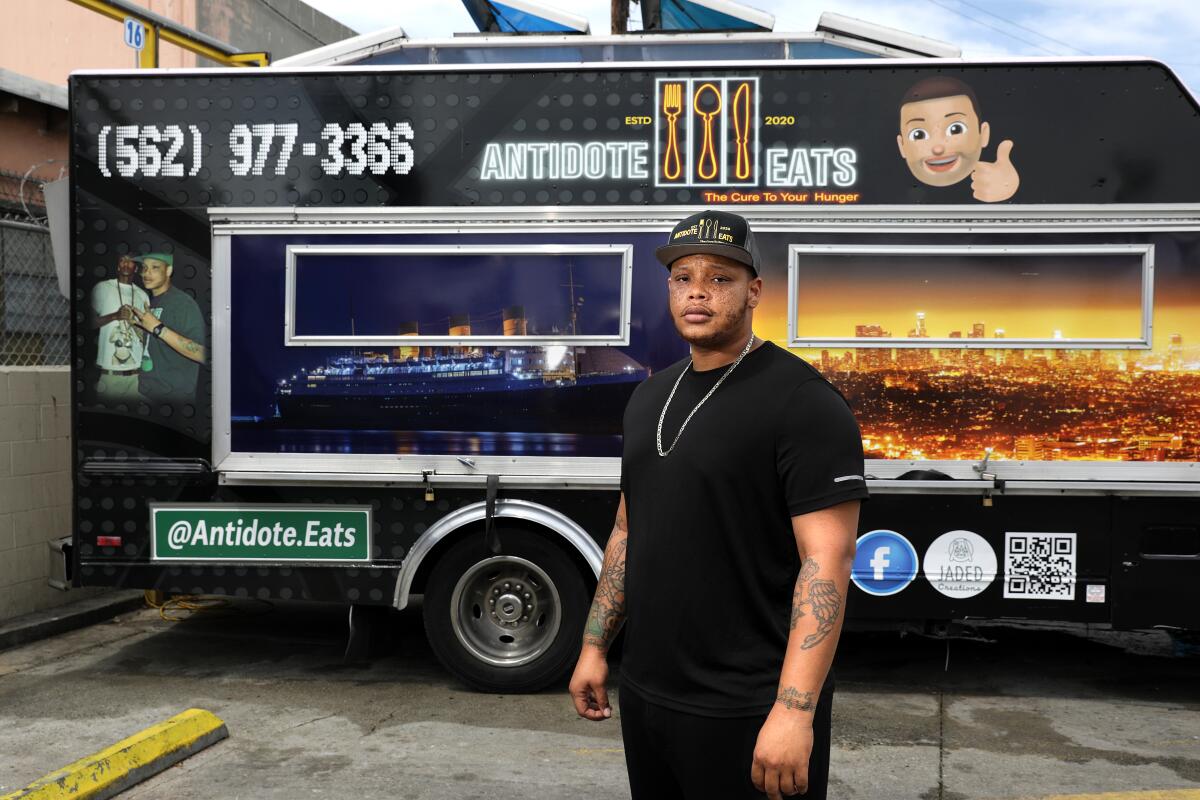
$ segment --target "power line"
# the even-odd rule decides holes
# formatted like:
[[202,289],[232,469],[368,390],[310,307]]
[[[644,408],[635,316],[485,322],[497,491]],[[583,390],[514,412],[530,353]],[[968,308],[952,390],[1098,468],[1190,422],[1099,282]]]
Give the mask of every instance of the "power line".
[[939,7],[949,11],[977,24],[1009,37],[1017,40],[1051,55],[1062,55],[1036,43],[1023,38],[1015,34],[995,26],[984,21],[971,16],[952,6],[946,4],[937,0],[926,0]]
[[1066,47],[1084,55],[1093,55],[1092,53],[1062,41],[990,11],[967,0],[959,0],[960,3],[1004,22],[1008,24],[1029,32],[1060,45]]

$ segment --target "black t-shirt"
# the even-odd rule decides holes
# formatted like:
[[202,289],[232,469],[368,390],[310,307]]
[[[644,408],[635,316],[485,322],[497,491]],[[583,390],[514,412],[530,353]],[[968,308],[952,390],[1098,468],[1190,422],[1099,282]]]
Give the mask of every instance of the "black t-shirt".
[[[188,401],[195,397],[200,365],[177,352],[159,338],[150,336],[148,340],[148,350],[152,363],[151,371],[139,373],[139,392],[150,399]],[[162,293],[151,297],[150,307],[166,327],[204,347],[205,332],[202,314],[196,301],[184,291],[171,287]]]
[[729,367],[696,372],[687,358],[645,380],[634,393],[625,411],[621,486],[625,496],[629,535],[626,556],[626,643],[620,678],[649,700],[682,711],[709,716],[741,716],[765,713],[773,705],[788,638],[792,597],[800,563],[790,518],[850,500],[867,498],[860,430],[845,399],[815,368],[769,341],[749,353],[687,424],[674,449],[664,458],[656,454],[655,439],[660,412],[681,370],[688,369],[665,416],[662,440],[668,449],[685,417]]

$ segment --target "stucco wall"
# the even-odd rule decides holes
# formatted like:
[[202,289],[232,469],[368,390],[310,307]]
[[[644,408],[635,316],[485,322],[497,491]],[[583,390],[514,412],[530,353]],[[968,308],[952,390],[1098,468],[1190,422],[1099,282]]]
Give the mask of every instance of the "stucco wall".
[[[137,66],[137,53],[123,43],[122,23],[64,0],[0,0],[0,67],[53,84],[64,85],[70,71],[78,69],[130,69]],[[268,50],[276,59],[356,35],[353,30],[316,11],[300,0],[135,0],[143,8],[244,50]],[[160,67],[212,66],[203,59],[198,65],[196,56],[173,45],[162,44],[159,55]]]
[[52,556],[46,542],[70,534],[70,410],[69,373],[66,367],[23,368],[0,367],[0,619],[40,610],[94,594],[96,590],[58,591],[47,586]]

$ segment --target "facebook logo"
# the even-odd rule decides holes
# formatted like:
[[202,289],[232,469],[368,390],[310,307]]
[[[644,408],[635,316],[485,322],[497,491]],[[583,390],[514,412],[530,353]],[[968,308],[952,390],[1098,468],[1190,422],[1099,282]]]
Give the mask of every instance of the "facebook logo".
[[863,591],[874,596],[888,596],[900,592],[912,582],[918,571],[918,557],[914,547],[905,537],[894,531],[879,528],[861,536],[857,541],[857,550],[852,570],[851,579]]

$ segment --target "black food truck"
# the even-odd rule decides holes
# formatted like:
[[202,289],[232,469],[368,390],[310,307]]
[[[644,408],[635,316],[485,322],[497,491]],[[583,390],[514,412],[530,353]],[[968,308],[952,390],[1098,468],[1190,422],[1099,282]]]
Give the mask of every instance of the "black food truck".
[[[429,640],[445,667],[473,686],[496,691],[537,690],[571,667],[618,498],[622,408],[638,381],[688,355],[667,313],[665,276],[652,251],[678,219],[710,206],[734,210],[751,220],[767,264],[755,332],[815,364],[851,401],[861,426],[872,501],[864,505],[849,610],[854,625],[938,624],[954,620],[1014,618],[1200,630],[1200,177],[1198,105],[1167,67],[1151,60],[772,60],[554,63],[554,37],[527,44],[528,63],[371,63],[336,67],[77,73],[70,78],[73,347],[74,528],[68,566],[75,585],[348,604],[355,614],[405,605],[420,594]],[[714,600],[737,587],[702,587]]]

